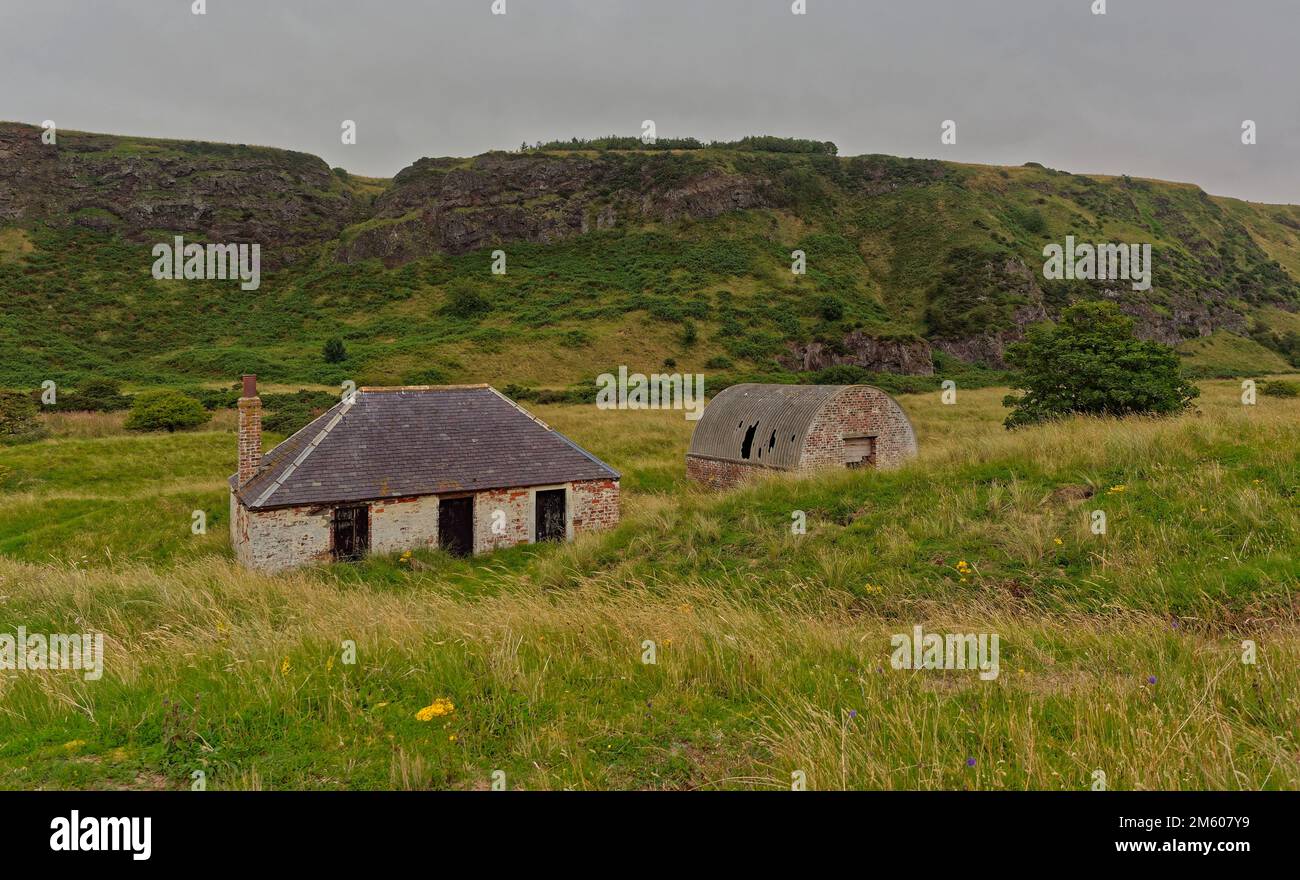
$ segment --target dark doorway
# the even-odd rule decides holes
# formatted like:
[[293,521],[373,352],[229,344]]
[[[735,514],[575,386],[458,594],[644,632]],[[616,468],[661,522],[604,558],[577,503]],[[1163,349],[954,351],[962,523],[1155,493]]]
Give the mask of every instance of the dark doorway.
[[334,559],[340,561],[357,561],[365,556],[370,547],[370,528],[369,507],[365,505],[338,507],[334,509],[331,524],[332,550]]
[[536,542],[551,541],[563,542],[567,535],[565,489],[537,491],[536,495],[535,516],[535,538]]
[[439,546],[455,556],[470,556],[473,552],[473,497],[462,497],[439,500],[438,538]]

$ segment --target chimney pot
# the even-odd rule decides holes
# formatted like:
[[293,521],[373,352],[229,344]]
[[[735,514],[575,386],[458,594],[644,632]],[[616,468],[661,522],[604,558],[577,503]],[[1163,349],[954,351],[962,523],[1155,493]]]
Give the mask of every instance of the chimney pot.
[[256,375],[246,375],[242,376],[243,386],[242,398],[253,398],[258,396],[256,384],[257,379]]

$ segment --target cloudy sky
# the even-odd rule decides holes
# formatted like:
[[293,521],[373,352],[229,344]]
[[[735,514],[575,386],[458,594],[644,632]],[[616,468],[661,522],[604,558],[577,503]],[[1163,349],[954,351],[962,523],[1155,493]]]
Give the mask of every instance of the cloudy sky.
[[[1211,192],[1262,201],[1300,203],[1300,51],[1300,0],[1107,0],[1107,15],[1092,15],[1093,0],[806,0],[807,15],[791,15],[791,0],[506,0],[507,15],[492,15],[492,0],[206,0],[207,15],[192,15],[191,0],[0,0],[0,118],[93,131],[264,144],[309,151],[359,174],[388,177],[422,155],[467,155],[541,139],[639,133],[642,120],[653,119],[661,137],[720,139],[763,133],[834,140],[844,156],[872,152],[1000,164],[1035,161],[1074,172],[1117,173],[1193,182]],[[1240,125],[1248,118],[1258,124],[1258,145],[1242,146]],[[358,122],[358,144],[342,145],[340,125],[347,118]],[[946,118],[957,121],[957,145],[940,144],[940,127]]]

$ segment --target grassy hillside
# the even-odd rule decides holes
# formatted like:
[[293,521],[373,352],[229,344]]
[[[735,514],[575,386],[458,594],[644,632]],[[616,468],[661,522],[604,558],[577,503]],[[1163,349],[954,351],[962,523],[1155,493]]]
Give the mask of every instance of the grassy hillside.
[[[182,436],[122,436],[115,416],[56,416],[56,439],[0,450],[0,587],[6,616],[33,631],[104,631],[109,664],[95,684],[67,672],[0,676],[0,786],[184,788],[199,768],[212,788],[483,787],[498,768],[513,787],[784,788],[799,769],[813,788],[1086,788],[1099,768],[1113,788],[1295,788],[1300,785],[1299,453],[1294,441],[1300,401],[1262,397],[1257,407],[1241,407],[1237,382],[1206,382],[1197,413],[1170,420],[1081,420],[1006,434],[1000,389],[961,392],[954,407],[929,394],[901,398],[919,433],[922,458],[897,472],[844,472],[708,494],[684,484],[682,459],[691,427],[678,413],[539,406],[537,414],[624,472],[624,516],[619,528],[563,546],[524,547],[464,561],[426,553],[270,577],[237,570],[228,547],[224,478],[235,466],[229,415],[214,430]],[[999,633],[1001,676],[987,683],[970,673],[893,671],[889,638],[918,624],[933,632]],[[422,723],[415,713],[445,697],[453,713]],[[191,510],[207,511],[209,534],[191,535]],[[1107,512],[1107,535],[1090,532],[1091,510]],[[808,534],[790,534],[793,510],[807,512]],[[1241,663],[1242,640],[1257,642],[1258,664]],[[342,640],[357,642],[358,663],[341,662]],[[645,639],[658,646],[657,665],[640,662]]]
[[[250,370],[276,383],[309,384],[485,381],[561,388],[620,364],[651,371],[670,359],[678,368],[717,374],[773,375],[789,369],[790,347],[816,343],[839,356],[851,334],[934,346],[942,371],[962,360],[997,364],[1003,343],[1078,297],[1114,296],[1149,337],[1182,344],[1202,376],[1287,367],[1300,361],[1300,335],[1286,336],[1300,299],[1300,209],[1209,197],[1195,186],[1126,178],[1085,177],[1036,166],[1001,168],[895,158],[728,148],[675,150],[535,149],[463,159],[422,159],[390,181],[357,178],[302,154],[256,148],[70,134],[56,161],[40,151],[14,164],[13,184],[0,178],[0,385],[30,388],[49,378],[71,388],[90,378],[113,377],[132,385],[222,383]],[[231,282],[154,281],[149,247],[174,232],[200,240],[264,242],[262,287],[247,293]],[[1043,280],[1041,248],[1069,235],[1082,241],[1151,242],[1155,251],[1154,289],[1139,293],[1122,284]],[[334,336],[344,339],[351,357],[341,365],[325,364],[320,349]],[[29,152],[32,129],[0,125],[0,133]],[[791,251],[807,252],[807,275],[790,274]],[[491,275],[491,252],[507,251],[507,275]],[[138,173],[167,182],[122,189]],[[1247,356],[1236,339],[1255,341]]]

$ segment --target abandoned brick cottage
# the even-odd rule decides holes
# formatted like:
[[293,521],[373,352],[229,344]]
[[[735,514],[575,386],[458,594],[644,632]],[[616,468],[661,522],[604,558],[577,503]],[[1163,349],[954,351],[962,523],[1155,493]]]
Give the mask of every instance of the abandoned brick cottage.
[[438,546],[460,556],[542,540],[568,540],[578,533],[610,527],[619,519],[619,474],[487,385],[434,387],[362,388],[264,455],[261,451],[261,403],[253,376],[245,376],[239,403],[238,472],[230,478],[232,543],[239,562],[262,571],[278,571],[318,561],[357,559],[369,552],[385,553]]

